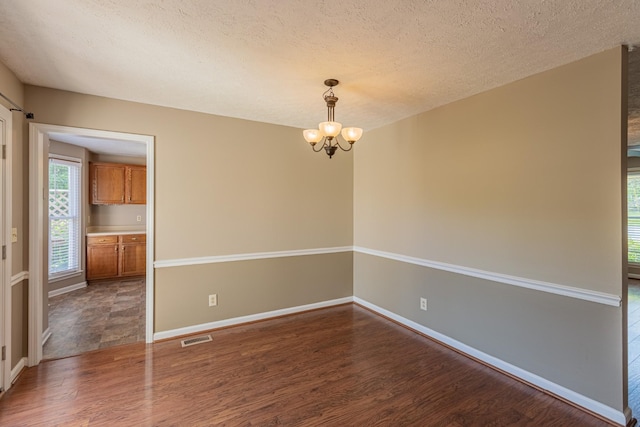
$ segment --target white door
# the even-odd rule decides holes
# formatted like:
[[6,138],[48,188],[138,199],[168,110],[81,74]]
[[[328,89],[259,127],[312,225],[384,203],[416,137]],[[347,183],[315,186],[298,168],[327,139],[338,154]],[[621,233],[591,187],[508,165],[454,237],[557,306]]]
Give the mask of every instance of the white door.
[[2,158],[0,162],[0,199],[1,203],[0,214],[0,306],[2,312],[0,319],[0,346],[2,353],[0,364],[0,387],[5,391],[10,387],[11,379],[11,361],[10,352],[11,330],[11,296],[10,269],[8,253],[10,248],[6,248],[9,223],[9,219],[7,214],[9,207],[8,191],[7,166],[8,162],[5,158],[11,140],[12,114],[8,109],[0,106],[0,127],[1,149]]

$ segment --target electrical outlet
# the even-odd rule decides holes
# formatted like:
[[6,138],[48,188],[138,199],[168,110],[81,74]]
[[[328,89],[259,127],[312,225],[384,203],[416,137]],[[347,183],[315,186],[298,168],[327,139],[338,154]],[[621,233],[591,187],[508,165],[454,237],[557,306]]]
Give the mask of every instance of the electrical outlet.
[[210,294],[208,298],[210,308],[212,306],[217,306],[217,294]]
[[11,241],[12,243],[16,243],[18,240],[18,235],[17,228],[12,228],[11,231]]
[[141,222],[142,218],[141,215],[137,215],[136,220],[138,221],[136,222]]
[[427,311],[427,299],[422,297],[420,299],[420,309],[424,311]]

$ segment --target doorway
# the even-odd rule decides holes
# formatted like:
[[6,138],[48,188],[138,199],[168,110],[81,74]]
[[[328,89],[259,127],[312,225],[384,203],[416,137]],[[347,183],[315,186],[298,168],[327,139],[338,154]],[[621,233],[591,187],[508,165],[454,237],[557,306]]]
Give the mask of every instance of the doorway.
[[44,226],[47,215],[47,203],[37,195],[45,193],[49,141],[60,141],[74,143],[88,148],[93,144],[123,148],[124,144],[128,144],[133,148],[143,148],[147,158],[146,181],[147,202],[146,207],[146,250],[145,299],[145,342],[153,342],[153,255],[154,229],[154,136],[60,126],[32,123],[29,127],[30,154],[29,163],[30,180],[29,185],[30,206],[29,217],[30,236],[29,255],[30,273],[31,279],[29,285],[29,350],[28,363],[30,367],[37,364],[43,359],[43,340],[48,311],[48,289],[45,285],[48,281],[48,269],[44,269],[47,245],[44,238],[46,234]]

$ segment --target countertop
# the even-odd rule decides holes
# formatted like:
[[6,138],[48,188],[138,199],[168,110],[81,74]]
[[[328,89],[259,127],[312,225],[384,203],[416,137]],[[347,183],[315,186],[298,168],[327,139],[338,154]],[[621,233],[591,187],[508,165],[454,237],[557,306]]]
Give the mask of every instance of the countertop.
[[135,234],[146,234],[146,228],[137,226],[94,226],[92,227],[87,227],[86,232],[87,237],[88,236],[120,235]]

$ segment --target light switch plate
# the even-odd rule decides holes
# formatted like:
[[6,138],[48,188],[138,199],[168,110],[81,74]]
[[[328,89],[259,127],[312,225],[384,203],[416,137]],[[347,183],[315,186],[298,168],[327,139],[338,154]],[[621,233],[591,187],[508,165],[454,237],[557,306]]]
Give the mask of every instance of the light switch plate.
[[12,228],[11,231],[11,241],[12,243],[16,243],[18,241],[18,237],[17,228]]

